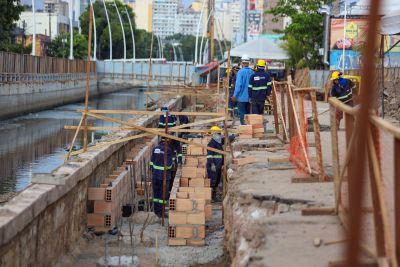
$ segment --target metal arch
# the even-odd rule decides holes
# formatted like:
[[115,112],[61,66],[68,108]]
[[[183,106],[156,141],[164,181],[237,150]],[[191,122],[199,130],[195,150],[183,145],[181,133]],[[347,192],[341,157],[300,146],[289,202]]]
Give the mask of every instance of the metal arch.
[[116,4],[116,2],[117,1],[113,0],[115,8],[116,8],[117,14],[118,15],[121,26],[121,28],[123,36],[124,53],[124,61],[126,61],[126,39],[123,25],[122,18],[121,18],[119,10]]
[[103,0],[103,3],[105,11],[107,21],[108,25],[109,33],[109,48],[110,50],[109,55],[109,59],[112,60],[112,41],[111,26],[108,13],[106,5],[105,0]]

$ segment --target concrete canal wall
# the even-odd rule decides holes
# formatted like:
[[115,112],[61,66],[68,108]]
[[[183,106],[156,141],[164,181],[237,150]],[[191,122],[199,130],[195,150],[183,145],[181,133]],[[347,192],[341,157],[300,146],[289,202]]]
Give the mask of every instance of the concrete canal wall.
[[[0,208],[0,266],[54,266],[60,257],[72,250],[86,229],[87,207],[87,187],[96,186],[118,166],[122,164],[126,153],[136,143],[132,142],[116,144],[101,148],[81,154],[72,158],[62,166],[49,175],[49,179],[59,179],[65,183],[61,185],[47,184],[33,184],[23,191]],[[158,121],[158,116],[136,118],[136,124],[146,126],[154,126]],[[118,132],[110,136],[106,136],[107,141],[132,135],[136,132]],[[182,106],[182,97],[169,101],[170,109],[179,110]],[[137,143],[143,142],[137,139]]]

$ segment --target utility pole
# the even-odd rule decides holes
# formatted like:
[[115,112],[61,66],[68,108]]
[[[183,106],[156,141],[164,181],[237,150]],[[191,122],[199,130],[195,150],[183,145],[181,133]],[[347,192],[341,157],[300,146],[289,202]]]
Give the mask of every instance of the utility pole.
[[244,3],[245,3],[244,14],[244,42],[247,42],[248,26],[248,15],[249,11],[248,13],[249,5],[248,0],[245,0]]
[[215,0],[209,0],[208,5],[208,11],[209,17],[208,28],[209,46],[209,62],[212,62],[214,59],[214,24],[215,20],[214,15],[215,15],[214,11],[215,7]]

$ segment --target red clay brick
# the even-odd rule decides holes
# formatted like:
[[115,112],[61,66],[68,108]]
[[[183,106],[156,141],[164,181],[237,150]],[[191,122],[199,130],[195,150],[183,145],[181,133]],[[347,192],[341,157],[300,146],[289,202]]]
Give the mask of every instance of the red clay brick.
[[88,190],[88,200],[104,200],[105,196],[105,188],[89,187]]
[[187,222],[188,214],[185,212],[176,212],[170,211],[169,214],[169,223],[170,225],[181,224],[187,224]]
[[198,212],[196,213],[188,213],[187,216],[187,224],[197,224],[195,225],[205,224],[205,213],[203,212]]

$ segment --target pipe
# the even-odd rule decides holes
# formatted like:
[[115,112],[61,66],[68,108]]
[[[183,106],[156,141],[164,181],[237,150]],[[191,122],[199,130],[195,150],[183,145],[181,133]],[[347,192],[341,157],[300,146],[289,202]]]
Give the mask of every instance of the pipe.
[[32,4],[33,20],[33,28],[32,45],[32,50],[31,54],[32,56],[36,56],[36,22],[35,5],[35,0],[32,0]]
[[198,39],[200,30],[201,22],[203,17],[203,13],[205,6],[205,1],[207,0],[203,0],[202,7],[199,19],[197,26],[196,34],[195,51],[195,57],[194,61],[195,66],[199,61],[198,60]]
[[133,60],[134,62],[136,58],[135,47],[135,41],[133,29],[130,17],[128,11],[126,7],[126,4],[125,6],[125,11],[127,15],[130,27],[132,38],[133,54]]
[[126,61],[126,39],[123,25],[122,18],[121,18],[119,10],[116,4],[116,2],[117,1],[113,0],[115,8],[116,8],[117,13],[121,26],[122,33],[123,37],[124,53],[124,61]]
[[72,60],[74,59],[73,52],[73,27],[72,14],[73,14],[72,10],[73,0],[70,0],[69,3],[69,15],[70,31],[70,52],[69,59]]
[[328,11],[326,14],[325,12],[324,24],[324,28],[323,45],[324,53],[323,60],[323,64],[329,67],[330,63],[328,59],[329,43],[329,36],[330,30],[329,32],[330,26],[330,15]]
[[93,53],[93,60],[96,61],[97,59],[97,55],[96,57],[97,51],[97,36],[96,23],[94,11],[93,0],[90,0],[90,4],[92,8],[90,9],[92,9],[93,25],[94,36]]
[[109,33],[109,50],[110,48],[109,55],[109,59],[112,60],[112,42],[111,25],[109,19],[109,17],[106,5],[105,0],[103,0],[103,3],[105,10],[106,17],[108,25]]

